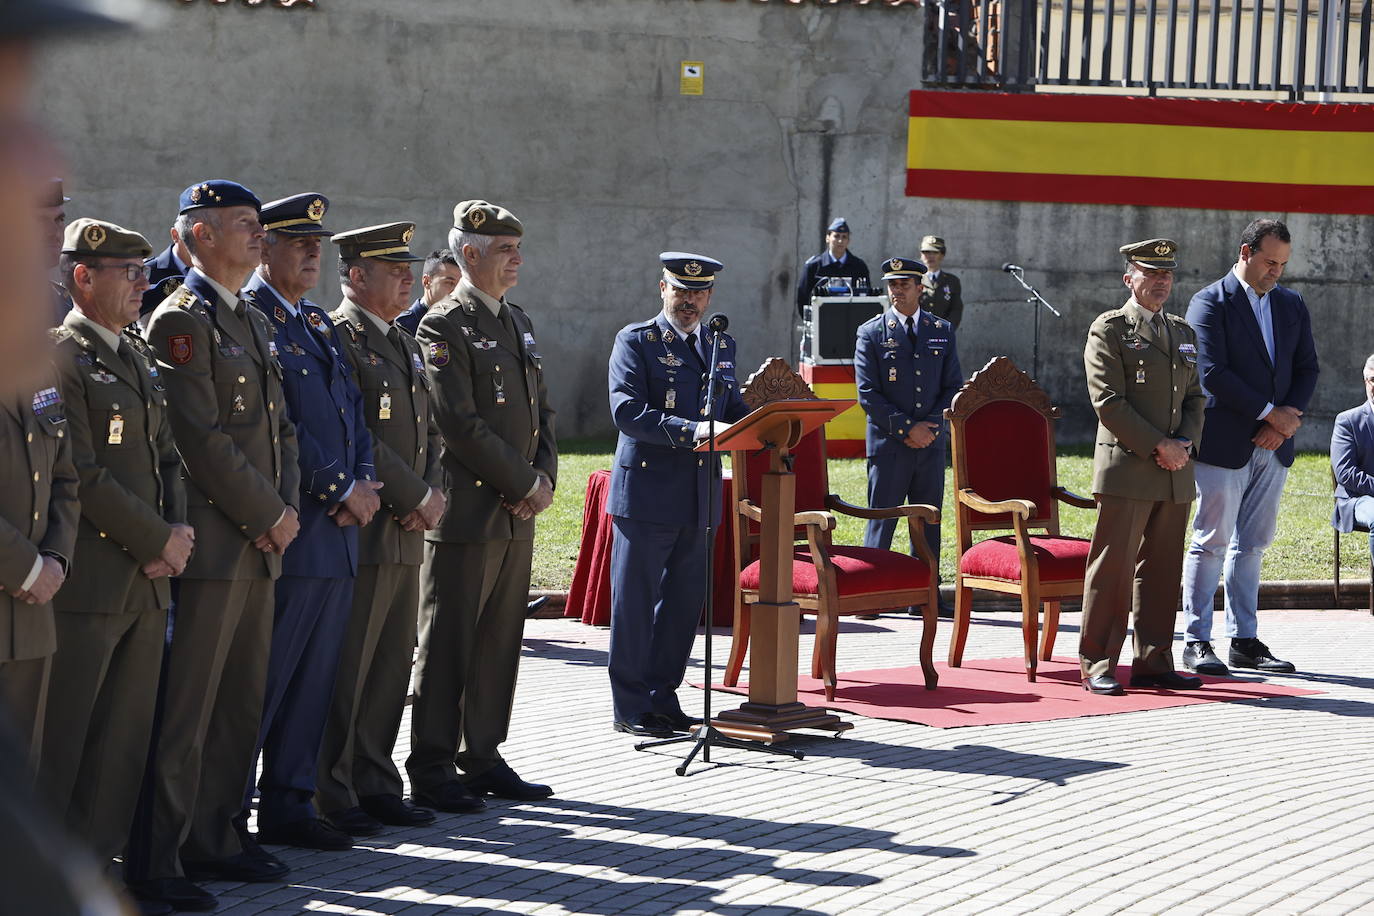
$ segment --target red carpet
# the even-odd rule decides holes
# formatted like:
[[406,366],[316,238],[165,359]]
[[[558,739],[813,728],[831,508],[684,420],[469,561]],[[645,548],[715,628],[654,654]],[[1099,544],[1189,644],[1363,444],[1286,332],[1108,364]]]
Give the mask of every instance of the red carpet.
[[[1061,661],[1040,662],[1035,683],[1025,680],[1023,658],[1002,658],[965,661],[960,669],[937,663],[941,683],[935,691],[925,691],[919,666],[840,673],[835,700],[827,705],[821,681],[808,677],[798,678],[799,700],[807,704],[861,716],[917,723],[938,728],[1045,721],[1216,702],[1279,696],[1308,696],[1324,692],[1253,680],[1204,677],[1205,686],[1197,691],[1136,690],[1128,687],[1125,697],[1096,696],[1081,689],[1078,664]],[[1119,667],[1117,675],[1123,685],[1129,684],[1129,667]],[[717,688],[732,693],[747,693],[747,682],[737,688]]]

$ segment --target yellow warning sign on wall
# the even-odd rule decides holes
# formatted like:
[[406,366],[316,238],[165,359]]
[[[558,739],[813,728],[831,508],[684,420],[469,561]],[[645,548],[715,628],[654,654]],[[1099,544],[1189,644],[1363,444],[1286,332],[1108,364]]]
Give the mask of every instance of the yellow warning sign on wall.
[[704,62],[698,61],[682,61],[680,75],[680,95],[700,96],[704,94]]

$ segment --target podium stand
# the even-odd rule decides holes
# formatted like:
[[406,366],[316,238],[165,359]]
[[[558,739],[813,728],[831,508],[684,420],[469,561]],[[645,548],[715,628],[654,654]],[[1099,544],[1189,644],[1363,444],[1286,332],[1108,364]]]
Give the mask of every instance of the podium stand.
[[788,732],[805,728],[840,733],[853,725],[822,709],[807,706],[797,701],[799,605],[793,601],[793,559],[795,539],[795,479],[790,452],[806,435],[855,404],[850,400],[797,399],[774,401],[742,418],[715,439],[717,450],[743,451],[770,450],[769,470],[762,478],[760,524],[760,576],[759,599],[753,606],[749,652],[750,666],[748,702],[713,718],[710,725],[727,736],[771,744],[787,740]]

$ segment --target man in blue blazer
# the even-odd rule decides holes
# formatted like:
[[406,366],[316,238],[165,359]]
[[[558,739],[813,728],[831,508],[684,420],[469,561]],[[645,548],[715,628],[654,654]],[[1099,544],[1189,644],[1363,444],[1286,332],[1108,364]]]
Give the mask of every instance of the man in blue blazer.
[[[921,309],[921,279],[927,268],[916,259],[892,258],[882,264],[891,307],[857,328],[855,366],[858,400],[866,415],[866,453],[868,460],[868,501],[872,508],[888,508],[909,502],[942,506],[947,437],[942,416],[963,382],[952,324]],[[897,519],[869,520],[863,546],[889,549]],[[940,550],[939,524],[926,524],[925,536],[938,565]],[[952,608],[941,607],[943,616],[952,616]]]
[[1257,635],[1257,601],[1262,558],[1275,533],[1280,496],[1295,453],[1293,439],[1316,385],[1319,369],[1307,307],[1299,293],[1277,285],[1292,251],[1288,228],[1279,220],[1255,219],[1242,232],[1238,261],[1227,275],[1194,295],[1185,317],[1197,334],[1198,366],[1206,399],[1205,418],[1195,469],[1198,503],[1183,573],[1183,607],[1186,630],[1183,662],[1188,669],[1208,675],[1229,672],[1210,646],[1213,602],[1218,580],[1224,575],[1227,636],[1231,638],[1229,665],[1272,672],[1293,672],[1293,664],[1277,659]]
[[1374,555],[1374,354],[1364,363],[1363,372],[1366,401],[1337,415],[1334,423],[1330,449],[1331,462],[1336,481],[1336,498],[1332,524],[1341,533],[1350,533],[1357,522],[1370,532],[1371,555]]
[[[665,251],[660,289],[663,310],[651,320],[634,323],[618,332],[610,358],[608,378],[611,413],[619,434],[606,509],[614,524],[611,569],[611,635],[608,664],[616,729],[633,735],[663,737],[701,722],[683,713],[675,692],[682,679],[708,586],[706,527],[719,521],[720,501],[708,504],[708,474],[720,485],[720,465],[692,450],[709,433],[712,421],[734,422],[749,413],[736,387],[735,340],[722,332],[718,343],[702,322],[721,263],[698,255]],[[717,365],[718,388],[711,417],[706,412],[710,362]]]

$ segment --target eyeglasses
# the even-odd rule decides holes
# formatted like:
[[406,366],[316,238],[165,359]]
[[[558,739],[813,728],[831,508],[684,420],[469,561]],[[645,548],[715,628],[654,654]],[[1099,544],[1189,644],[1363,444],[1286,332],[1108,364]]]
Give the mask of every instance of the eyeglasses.
[[119,270],[124,270],[127,280],[133,282],[141,278],[150,280],[151,267],[143,264],[114,265],[108,264],[86,265],[87,269],[94,270],[110,269]]

